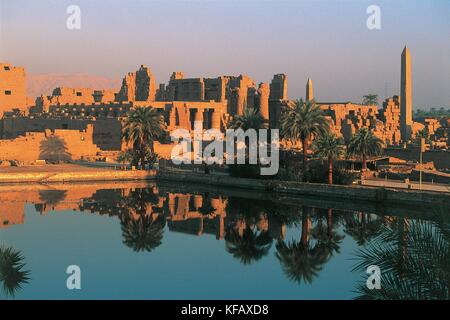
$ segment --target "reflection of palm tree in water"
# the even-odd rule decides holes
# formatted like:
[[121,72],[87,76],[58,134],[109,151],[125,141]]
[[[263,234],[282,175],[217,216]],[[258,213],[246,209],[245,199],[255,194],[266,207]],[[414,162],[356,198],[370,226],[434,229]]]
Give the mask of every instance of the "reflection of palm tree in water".
[[137,252],[140,251],[147,251],[149,252],[155,249],[162,244],[164,230],[166,219],[160,215],[156,218],[146,215],[141,215],[136,219],[128,215],[121,217],[121,225],[123,237],[124,238],[123,243]]
[[39,199],[43,202],[44,208],[40,209],[44,209],[48,206],[51,208],[53,208],[66,198],[67,191],[65,190],[43,190],[39,191]]
[[20,252],[15,250],[12,248],[8,248],[0,247],[0,282],[2,285],[4,292],[8,295],[14,296],[17,291],[21,289],[22,285],[28,283],[29,279],[30,271],[24,271],[23,268],[25,265],[24,258]]
[[396,219],[391,223],[382,226],[380,234],[365,248],[359,250],[356,255],[359,262],[354,266],[355,271],[366,271],[367,266],[374,265],[379,266],[381,271],[381,290],[369,290],[364,281],[358,285],[357,290],[360,299],[450,299],[450,231],[449,224],[417,220],[408,221],[404,218]]
[[272,239],[267,231],[258,231],[255,225],[246,224],[245,228],[242,233],[236,228],[229,228],[226,233],[225,239],[226,243],[226,250],[236,258],[240,260],[242,264],[247,265],[259,260],[268,254],[272,244]]
[[287,243],[279,239],[276,245],[276,256],[279,260],[284,271],[288,278],[299,283],[303,282],[308,283],[312,283],[313,280],[322,269],[322,265],[326,262],[324,258],[323,251],[318,242],[312,245],[309,238],[311,225],[311,218],[305,207],[302,208],[302,224],[300,242],[293,241]]
[[262,201],[257,203],[251,201],[230,197],[228,200],[227,211],[234,221],[233,226],[229,226],[226,231],[225,239],[226,243],[226,250],[236,258],[240,260],[242,264],[247,265],[259,260],[268,254],[272,245],[272,238],[267,230],[260,230],[257,226],[259,222],[263,222],[267,220],[267,216],[264,212],[266,201]]
[[150,252],[162,244],[164,229],[166,221],[165,216],[158,214],[151,214],[151,212],[147,212],[149,207],[151,208],[151,204],[157,204],[159,199],[152,189],[137,189],[130,192],[128,196],[123,198],[120,205],[126,209],[120,215],[121,228],[124,240],[123,239],[124,244],[136,251],[146,251]]
[[318,222],[316,226],[311,233],[313,238],[317,240],[319,251],[321,255],[324,262],[327,262],[334,254],[340,252],[340,245],[345,236],[341,235],[334,230],[333,213],[333,209],[328,209],[326,217],[327,224],[325,228],[323,221],[323,216],[318,215]]
[[344,232],[351,236],[357,243],[360,246],[364,245],[378,234],[382,223],[381,219],[370,214],[359,212],[355,214],[347,215],[344,219]]

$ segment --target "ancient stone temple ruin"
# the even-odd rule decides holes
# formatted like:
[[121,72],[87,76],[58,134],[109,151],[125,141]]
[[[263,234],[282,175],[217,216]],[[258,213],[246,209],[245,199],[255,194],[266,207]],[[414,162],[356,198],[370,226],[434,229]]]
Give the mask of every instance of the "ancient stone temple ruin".
[[[121,140],[122,121],[129,110],[135,107],[153,108],[159,110],[163,116],[169,130],[180,128],[192,130],[195,122],[202,122],[204,130],[212,128],[225,130],[228,122],[233,116],[243,114],[245,108],[256,108],[268,121],[270,117],[271,99],[276,102],[287,99],[287,76],[279,74],[275,76],[271,84],[262,82],[258,85],[247,75],[231,76],[220,76],[216,78],[187,78],[183,72],[173,72],[168,82],[157,85],[155,77],[147,66],[141,65],[137,71],[127,73],[124,77],[119,91],[90,88],[76,88],[56,87],[49,96],[42,95],[36,98],[34,104],[25,94],[25,73],[23,68],[17,68],[4,64],[8,71],[15,70],[15,75],[2,78],[1,89],[15,98],[6,97],[1,104],[0,137],[3,147],[10,149],[14,143],[24,148],[24,143],[36,144],[32,149],[46,136],[57,134],[60,130],[73,131],[73,136],[65,136],[66,139],[80,139],[79,135],[87,130],[91,133],[90,138],[83,134],[83,142],[91,144],[98,148],[99,153],[106,152],[119,151],[124,147]],[[40,159],[35,151],[26,157],[17,152],[1,152],[0,160],[10,158],[19,161],[29,161],[33,158]],[[276,92],[271,95],[271,87]],[[84,157],[92,157],[91,152]],[[68,142],[69,147],[75,144]]]
[[[169,130],[180,128],[192,130],[195,122],[201,122],[204,129],[215,128],[224,131],[232,118],[237,115],[242,115],[245,108],[254,108],[267,120],[272,128],[278,128],[282,109],[290,101],[288,97],[288,78],[286,74],[276,74],[270,82],[257,83],[247,75],[230,76],[224,75],[213,78],[189,78],[181,71],[173,72],[166,83],[158,83],[150,68],[142,64],[137,71],[128,73],[124,76],[121,87],[116,90],[56,87],[49,96],[41,95],[33,101],[26,96],[26,81],[24,68],[1,63],[0,68],[0,137],[0,160],[28,161],[40,157],[37,151],[30,156],[25,156],[19,152],[11,153],[15,144],[30,150],[38,149],[37,145],[51,136],[63,136],[69,152],[78,158],[92,158],[94,152],[101,156],[106,153],[117,152],[124,148],[121,139],[122,122],[128,111],[135,107],[153,108],[159,110],[163,116]],[[385,99],[381,109],[376,105],[366,105],[349,102],[323,102],[315,98],[312,79],[307,79],[305,100],[317,103],[329,119],[332,132],[348,141],[357,130],[365,127],[369,128],[387,145],[398,145],[409,140],[414,133],[425,126],[412,122],[411,76],[410,53],[406,47],[401,56],[401,95]],[[430,123],[425,125],[434,130],[434,125]]]

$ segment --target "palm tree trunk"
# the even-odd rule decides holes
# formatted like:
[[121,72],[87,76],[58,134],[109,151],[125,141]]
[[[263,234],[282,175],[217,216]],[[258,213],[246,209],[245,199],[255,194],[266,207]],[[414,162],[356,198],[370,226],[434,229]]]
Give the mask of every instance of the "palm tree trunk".
[[307,174],[308,170],[307,165],[308,165],[307,160],[307,150],[308,146],[307,145],[307,139],[303,139],[302,141],[303,155],[303,182],[307,182]]
[[332,233],[333,225],[333,209],[329,208],[328,210],[327,219],[327,232],[329,237],[331,237]]
[[141,147],[141,170],[145,170],[145,144],[142,144]]
[[362,156],[362,175],[364,178],[367,168],[367,161],[366,156],[364,153]]
[[152,140],[150,140],[149,144],[151,153],[153,156],[154,152],[154,141]]
[[333,183],[333,160],[330,156],[329,158],[329,170],[328,175],[329,173],[328,179],[329,185],[332,185]]
[[306,247],[308,244],[309,239],[310,219],[308,211],[309,210],[305,207],[303,207],[302,218],[302,223],[301,238],[301,242],[304,247]]

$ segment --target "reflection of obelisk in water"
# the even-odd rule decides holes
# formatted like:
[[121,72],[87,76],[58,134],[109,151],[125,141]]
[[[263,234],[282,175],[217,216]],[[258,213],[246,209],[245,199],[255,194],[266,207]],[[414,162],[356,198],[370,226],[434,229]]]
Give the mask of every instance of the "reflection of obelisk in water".
[[411,60],[409,48],[405,47],[402,53],[401,58],[401,81],[400,104],[400,120],[401,138],[403,142],[409,141],[411,137],[412,125],[412,90],[411,67]]
[[306,101],[309,101],[314,99],[314,97],[313,86],[312,81],[309,77],[306,86]]

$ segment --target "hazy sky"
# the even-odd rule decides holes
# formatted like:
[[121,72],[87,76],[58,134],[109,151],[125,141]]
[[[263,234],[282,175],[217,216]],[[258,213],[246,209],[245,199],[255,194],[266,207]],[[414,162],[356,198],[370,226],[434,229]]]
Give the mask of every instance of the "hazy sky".
[[[382,97],[399,93],[400,71],[400,55],[405,44],[411,49],[413,68],[413,91],[414,107],[450,106],[450,0],[368,0],[291,1],[223,0],[210,1],[196,0],[186,1],[90,0],[0,0],[0,60],[26,67],[28,73],[85,73],[117,78],[145,64],[152,68],[158,82],[167,82],[171,73],[176,70],[185,71],[188,77],[249,74],[256,82],[269,82],[275,73],[288,73],[290,98],[303,97],[307,78],[313,78],[316,99],[320,101],[360,101],[362,95],[373,91]],[[81,30],[71,31],[66,28],[67,6],[76,3],[81,9]],[[381,6],[381,30],[370,30],[366,27],[367,7],[372,4]]]

